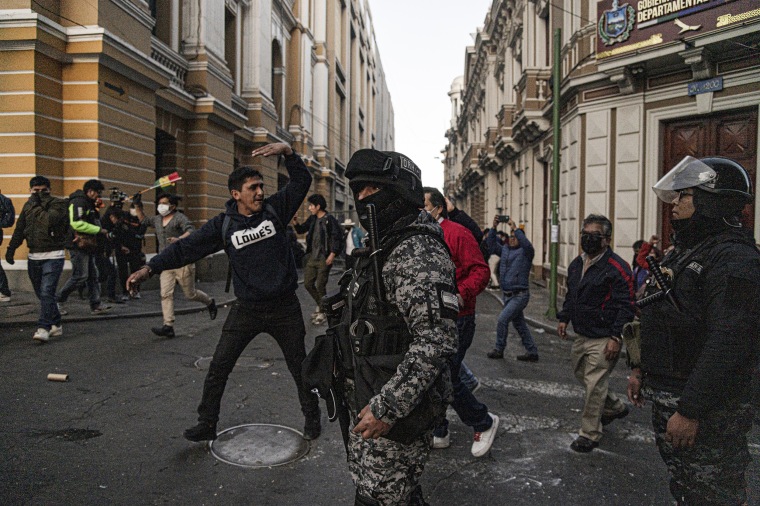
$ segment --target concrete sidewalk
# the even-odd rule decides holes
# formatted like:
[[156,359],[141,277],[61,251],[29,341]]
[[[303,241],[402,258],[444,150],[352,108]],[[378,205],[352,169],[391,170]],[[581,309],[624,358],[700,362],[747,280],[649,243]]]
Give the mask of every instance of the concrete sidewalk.
[[[125,303],[118,304],[110,303],[103,297],[102,304],[112,306],[111,310],[104,314],[95,316],[90,314],[90,307],[87,299],[80,299],[76,291],[70,296],[64,306],[68,314],[62,317],[62,323],[131,318],[162,317],[160,291],[156,289],[142,289],[140,299],[132,299]],[[12,294],[10,302],[0,303],[0,328],[10,328],[33,325],[38,321],[40,307],[39,301],[33,292],[15,290]],[[211,282],[196,282],[196,288],[206,293],[216,301],[217,306],[225,306],[236,300],[231,288],[229,293],[224,292],[226,280]],[[205,305],[185,298],[181,288],[177,286],[174,293],[175,314],[180,315],[208,310]]]
[[[103,298],[103,304],[113,306],[109,312],[98,316],[91,315],[88,301],[80,299],[75,291],[64,305],[69,314],[62,317],[62,323],[117,319],[155,317],[161,317],[160,291],[156,289],[142,289],[140,299],[134,299],[122,304],[109,303]],[[9,328],[32,325],[36,324],[39,314],[39,302],[34,293],[18,290],[13,292],[11,302],[0,303],[0,327]],[[556,334],[557,320],[548,318],[546,314],[549,304],[549,289],[532,282],[530,290],[530,302],[524,312],[525,318],[533,331],[541,331]],[[231,286],[230,293],[224,293],[226,280],[210,282],[196,282],[196,288],[205,292],[215,300],[218,306],[230,305],[236,299]],[[206,311],[206,307],[199,303],[185,299],[181,289],[178,285],[175,290],[175,314],[180,315]],[[492,296],[501,303],[502,299],[502,291],[486,289],[482,295]],[[330,276],[337,278],[342,273],[342,269],[333,269]],[[299,284],[303,284],[302,273],[299,270]],[[559,311],[563,302],[560,298],[557,303]]]

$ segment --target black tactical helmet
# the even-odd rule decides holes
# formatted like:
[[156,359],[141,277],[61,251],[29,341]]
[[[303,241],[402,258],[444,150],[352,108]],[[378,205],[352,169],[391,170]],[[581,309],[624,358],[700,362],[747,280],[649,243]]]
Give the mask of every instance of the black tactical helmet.
[[354,153],[348,163],[345,175],[355,196],[367,183],[374,183],[383,188],[389,188],[399,195],[402,199],[416,208],[424,207],[424,195],[422,190],[421,171],[412,160],[400,153],[370,149],[362,149]]
[[733,216],[741,212],[745,205],[753,200],[752,185],[748,172],[738,163],[730,159],[721,157],[700,158],[700,161],[715,171],[716,177],[708,182],[696,187],[704,192],[695,192],[695,197],[694,205],[698,212],[703,215],[716,218]]

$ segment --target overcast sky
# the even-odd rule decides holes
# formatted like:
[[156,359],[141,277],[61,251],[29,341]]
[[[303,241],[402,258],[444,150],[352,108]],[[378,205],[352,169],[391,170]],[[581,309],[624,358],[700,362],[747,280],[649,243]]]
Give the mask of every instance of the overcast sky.
[[443,188],[443,166],[440,157],[446,142],[445,133],[449,127],[451,108],[448,93],[455,77],[463,74],[465,48],[474,43],[471,35],[483,24],[492,0],[369,0],[378,47],[395,111],[395,150],[408,156],[422,169],[424,185]]

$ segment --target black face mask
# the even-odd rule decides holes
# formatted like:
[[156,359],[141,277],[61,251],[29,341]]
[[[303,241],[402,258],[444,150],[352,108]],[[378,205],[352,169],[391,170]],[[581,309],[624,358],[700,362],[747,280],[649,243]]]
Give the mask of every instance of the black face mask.
[[604,248],[602,244],[604,237],[598,234],[589,234],[581,233],[581,247],[583,251],[587,254],[591,256],[595,256],[602,252]]
[[385,234],[398,219],[408,214],[407,204],[396,193],[386,188],[355,202],[360,222],[365,229],[369,231],[369,219],[367,213],[367,205],[371,204],[375,205],[378,230],[378,236],[383,237]]

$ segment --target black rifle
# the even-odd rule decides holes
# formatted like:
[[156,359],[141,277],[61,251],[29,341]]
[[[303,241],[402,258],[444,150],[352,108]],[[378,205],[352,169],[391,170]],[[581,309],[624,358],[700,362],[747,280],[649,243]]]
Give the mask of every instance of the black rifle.
[[378,307],[382,310],[384,298],[384,292],[378,255],[382,251],[378,248],[379,240],[377,226],[376,209],[374,204],[367,204],[369,247],[370,258],[372,262],[373,275],[375,288],[375,293],[378,300]]
[[654,256],[648,255],[646,259],[649,266],[650,270],[661,290],[636,302],[637,307],[642,308],[665,298],[679,311],[681,311],[681,307],[674,295],[672,287],[669,280],[665,276],[662,271],[661,266]]

